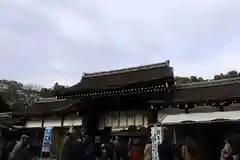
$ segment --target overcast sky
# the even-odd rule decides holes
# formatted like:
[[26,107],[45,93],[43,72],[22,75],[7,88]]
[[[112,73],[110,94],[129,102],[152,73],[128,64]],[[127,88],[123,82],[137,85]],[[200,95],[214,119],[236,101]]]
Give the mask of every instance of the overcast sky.
[[175,71],[175,75],[182,76],[198,75],[207,78],[212,77],[215,73],[226,72],[231,69],[236,69],[240,72],[240,0],[148,0],[150,1],[142,0],[6,0],[1,2],[0,7],[0,78],[12,79],[20,81],[24,83],[32,83],[47,87],[51,87],[56,81],[62,84],[71,85],[80,81],[83,72],[91,72],[122,68],[165,61],[170,60]]

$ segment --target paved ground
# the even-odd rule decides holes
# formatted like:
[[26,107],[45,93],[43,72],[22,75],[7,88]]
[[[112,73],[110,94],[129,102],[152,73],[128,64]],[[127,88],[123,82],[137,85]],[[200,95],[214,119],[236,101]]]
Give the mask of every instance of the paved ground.
[[57,158],[51,158],[53,159],[49,158],[40,158],[36,159],[31,159],[34,160],[57,160]]
[[50,159],[52,158],[42,158],[40,159],[33,159],[36,160],[58,160],[56,158]]

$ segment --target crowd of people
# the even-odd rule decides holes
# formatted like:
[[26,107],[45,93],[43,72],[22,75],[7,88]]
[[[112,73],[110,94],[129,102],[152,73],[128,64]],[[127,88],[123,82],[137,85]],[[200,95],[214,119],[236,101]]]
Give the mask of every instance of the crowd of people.
[[[152,148],[151,141],[144,137],[106,137],[102,139],[95,137],[95,139],[88,135],[81,134],[79,135],[75,132],[68,132],[64,137],[58,151],[56,156],[58,160],[152,160]],[[27,135],[22,135],[19,141],[15,142],[8,139],[4,145],[1,150],[1,156],[0,160],[31,160],[40,159],[43,155],[41,152],[41,146],[35,147],[30,141]],[[51,157],[51,153],[48,157],[49,158]]]
[[[150,138],[146,137],[109,137],[102,139],[95,137],[95,139],[90,136],[82,134],[78,135],[74,132],[68,132],[63,139],[57,155],[57,160],[152,160],[152,144]],[[166,130],[163,135],[163,140],[158,146],[158,156],[159,160],[240,160],[240,135],[235,133],[228,134],[225,138],[224,144],[221,144],[221,149],[216,148],[215,145],[210,145],[217,143],[214,141],[207,143],[211,146],[203,146],[199,144],[195,137],[188,135],[182,144],[177,144],[177,145],[173,143],[171,134]],[[19,141],[15,143],[10,141],[3,146],[2,147],[0,160],[31,160],[40,158],[41,154],[41,148],[36,150],[30,143],[27,135],[22,135]]]
[[102,140],[98,139],[93,140],[90,136],[85,135],[81,135],[78,139],[73,133],[68,133],[64,139],[60,148],[60,151],[58,156],[59,160],[152,160],[152,149],[151,140],[147,141],[147,138],[139,137],[121,137],[107,138]]
[[209,146],[203,146],[199,144],[198,143],[192,135],[188,135],[186,136],[184,141],[182,144],[174,145],[172,142],[172,138],[168,132],[168,131],[164,132],[164,137],[163,141],[158,147],[158,152],[159,160],[240,160],[240,135],[236,133],[230,133],[225,137],[224,144],[220,146],[222,148],[218,150],[218,146],[216,145],[215,141],[211,140],[208,142]]

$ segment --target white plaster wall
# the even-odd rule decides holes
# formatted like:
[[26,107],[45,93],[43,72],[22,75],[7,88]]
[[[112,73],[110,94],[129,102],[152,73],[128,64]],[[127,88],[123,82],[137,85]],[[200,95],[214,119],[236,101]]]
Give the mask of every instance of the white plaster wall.
[[117,112],[111,112],[107,113],[100,118],[99,124],[99,128],[101,129],[105,127],[110,126],[113,128],[111,129],[125,129],[132,125],[135,125],[139,127],[145,126],[145,128],[148,124],[148,119],[146,115],[146,112],[142,111],[137,112],[135,111],[121,111]]

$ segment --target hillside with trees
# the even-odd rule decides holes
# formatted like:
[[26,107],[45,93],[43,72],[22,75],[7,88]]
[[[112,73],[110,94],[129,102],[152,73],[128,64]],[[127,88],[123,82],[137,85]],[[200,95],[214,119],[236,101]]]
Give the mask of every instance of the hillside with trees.
[[65,90],[67,88],[66,87],[57,83],[56,82],[52,88],[43,88],[39,90],[37,90],[34,88],[29,87],[29,85],[27,86],[19,82],[10,80],[0,80],[0,96],[9,106],[16,107],[26,107],[30,106],[35,102],[41,98],[43,98],[54,97],[56,94],[61,92]]
[[233,70],[231,71],[230,71],[224,74],[225,73],[221,73],[217,75],[216,75],[211,79],[204,79],[201,77],[194,76],[186,77],[180,77],[176,76],[175,79],[177,85],[182,84],[197,82],[202,82],[210,80],[218,80],[231,78],[240,77],[240,72],[238,72]]

